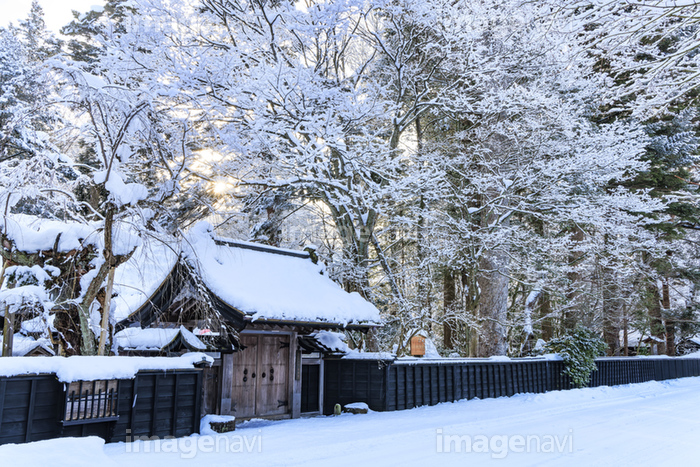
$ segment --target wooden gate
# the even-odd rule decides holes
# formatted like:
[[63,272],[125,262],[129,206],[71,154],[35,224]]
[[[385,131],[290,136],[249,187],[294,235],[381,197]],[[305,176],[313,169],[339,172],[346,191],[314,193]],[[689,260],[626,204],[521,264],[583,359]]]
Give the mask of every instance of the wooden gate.
[[249,418],[257,416],[270,416],[283,415],[290,412],[289,387],[290,335],[244,334],[240,338],[240,342],[245,348],[241,351],[234,353],[232,360],[232,381],[231,410],[232,414],[239,418]]

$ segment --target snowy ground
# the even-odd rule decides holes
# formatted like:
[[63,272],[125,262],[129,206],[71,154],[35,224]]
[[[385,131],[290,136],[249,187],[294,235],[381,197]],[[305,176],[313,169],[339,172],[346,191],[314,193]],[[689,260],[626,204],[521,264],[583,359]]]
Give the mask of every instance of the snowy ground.
[[[242,424],[234,433],[217,438],[196,436],[174,440],[105,444],[98,438],[66,439],[0,447],[2,466],[124,466],[175,467],[183,465],[232,466],[239,465],[272,466],[389,466],[514,465],[693,465],[698,457],[698,441],[700,437],[700,377],[623,386],[520,395],[509,398],[463,401],[397,412],[279,421],[253,421]],[[469,440],[471,451],[466,453]]]

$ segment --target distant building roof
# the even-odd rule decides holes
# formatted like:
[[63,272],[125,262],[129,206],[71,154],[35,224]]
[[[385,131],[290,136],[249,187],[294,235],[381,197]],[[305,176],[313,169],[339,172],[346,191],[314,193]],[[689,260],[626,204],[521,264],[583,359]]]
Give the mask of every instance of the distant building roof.
[[[49,339],[45,338],[34,339],[33,337],[26,336],[19,333],[15,333],[12,342],[12,355],[19,357],[34,355],[41,355],[52,356],[56,354]],[[2,346],[2,338],[0,335],[0,349]]]

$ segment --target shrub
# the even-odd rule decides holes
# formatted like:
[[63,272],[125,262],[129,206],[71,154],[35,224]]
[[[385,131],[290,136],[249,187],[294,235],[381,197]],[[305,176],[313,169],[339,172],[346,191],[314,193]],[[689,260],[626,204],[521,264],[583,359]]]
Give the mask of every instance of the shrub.
[[586,387],[589,381],[591,373],[597,369],[595,362],[596,357],[600,356],[605,354],[606,344],[593,331],[579,326],[569,334],[563,336],[552,340],[545,345],[547,350],[558,354],[564,359],[564,374],[567,374],[571,379],[572,384],[579,388]]

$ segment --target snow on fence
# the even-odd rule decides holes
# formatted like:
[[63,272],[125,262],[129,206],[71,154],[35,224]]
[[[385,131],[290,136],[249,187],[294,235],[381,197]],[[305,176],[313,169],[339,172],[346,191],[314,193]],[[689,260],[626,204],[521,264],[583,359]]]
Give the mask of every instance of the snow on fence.
[[[332,414],[334,405],[364,402],[374,411],[392,411],[465,399],[510,396],[520,393],[538,393],[571,388],[571,382],[563,372],[564,366],[562,361],[541,359],[483,360],[453,360],[449,359],[422,361],[416,359],[404,360],[375,360],[343,358],[325,361],[324,401],[323,414]],[[596,361],[598,369],[591,376],[590,387],[616,385],[694,376],[700,376],[700,359],[694,358],[601,358]]]
[[[88,378],[72,381],[60,381],[59,371],[49,374],[12,374],[0,377],[0,444],[28,442],[61,437],[99,436],[108,441],[126,441],[140,437],[186,436],[198,432],[201,414],[202,371],[186,361],[172,362],[177,359],[169,359],[171,368],[166,370],[147,369],[135,371],[133,375],[126,374],[112,375],[105,373],[104,368],[96,368],[94,373],[100,380]],[[115,359],[116,366],[125,362],[117,362],[123,357],[105,357]],[[29,366],[30,361],[41,357],[24,358]],[[6,360],[0,360],[0,375],[2,367]]]

